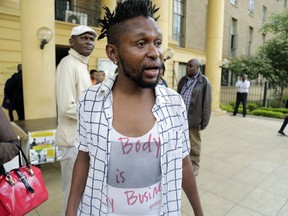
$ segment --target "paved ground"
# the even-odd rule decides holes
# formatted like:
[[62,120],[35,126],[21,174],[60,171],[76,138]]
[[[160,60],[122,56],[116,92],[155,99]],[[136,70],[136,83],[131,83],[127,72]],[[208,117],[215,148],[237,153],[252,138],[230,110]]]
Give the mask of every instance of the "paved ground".
[[[241,114],[235,117],[226,114],[224,115],[212,117],[209,126],[201,134],[203,143],[200,173],[197,178],[197,182],[205,215],[206,216],[288,216],[288,137],[278,135],[277,132],[282,124],[282,120],[250,116],[243,118]],[[49,200],[29,214],[29,216],[52,216],[61,215],[61,176],[58,164],[50,164],[43,166],[44,178],[50,194]],[[182,216],[193,216],[192,210],[185,195],[183,193],[182,206]]]

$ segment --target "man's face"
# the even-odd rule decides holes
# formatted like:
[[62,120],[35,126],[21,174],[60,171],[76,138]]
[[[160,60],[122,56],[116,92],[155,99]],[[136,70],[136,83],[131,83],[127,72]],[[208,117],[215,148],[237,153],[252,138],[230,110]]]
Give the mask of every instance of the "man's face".
[[196,62],[190,61],[187,63],[186,70],[186,72],[189,77],[192,77],[196,75],[198,70],[198,65],[196,64],[194,63]]
[[105,73],[100,71],[99,70],[96,74],[96,79],[98,84],[99,81],[99,83],[104,81],[105,77]]
[[77,36],[72,36],[72,38],[70,38],[69,42],[72,48],[77,52],[82,55],[87,57],[88,56],[91,54],[94,48],[94,44],[95,38],[93,34],[89,33],[84,33],[84,34]]
[[119,73],[122,72],[126,77],[134,82],[139,86],[143,88],[154,88],[157,84],[160,76],[160,72],[163,56],[163,52],[161,47],[162,41],[162,35],[160,30],[158,26],[155,21],[151,18],[147,18],[141,16],[128,20],[123,23],[125,30],[120,36],[119,41],[120,41],[118,49],[119,61],[118,67]]

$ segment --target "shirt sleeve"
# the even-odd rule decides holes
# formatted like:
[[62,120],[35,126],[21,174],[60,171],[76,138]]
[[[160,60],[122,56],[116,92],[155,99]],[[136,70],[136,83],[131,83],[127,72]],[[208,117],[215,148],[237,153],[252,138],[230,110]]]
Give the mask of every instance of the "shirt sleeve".
[[63,62],[57,69],[56,91],[57,100],[58,112],[59,115],[68,117],[76,120],[77,118],[76,105],[77,107],[77,95],[76,91],[77,77],[75,74],[73,63]]
[[241,85],[241,81],[238,80],[235,84],[235,87],[239,88]]
[[83,95],[87,92],[85,91],[81,97],[79,99],[77,105],[77,132],[76,136],[75,147],[79,150],[86,152],[88,152],[87,139],[87,124],[85,121],[85,116],[84,109],[85,101],[81,98],[85,98],[84,97]]
[[183,119],[182,130],[182,156],[183,160],[188,154],[189,156],[190,150],[189,132],[189,131],[187,115],[186,108],[183,100],[181,96],[180,98],[181,102],[182,115],[181,118]]

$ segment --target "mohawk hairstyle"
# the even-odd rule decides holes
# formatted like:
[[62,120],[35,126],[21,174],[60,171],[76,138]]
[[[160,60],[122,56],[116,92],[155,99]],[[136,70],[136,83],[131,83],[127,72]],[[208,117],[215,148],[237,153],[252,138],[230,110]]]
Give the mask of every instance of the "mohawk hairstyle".
[[119,32],[120,34],[121,29],[117,27],[119,23],[121,23],[125,21],[139,16],[150,17],[157,21],[159,17],[154,17],[154,14],[159,10],[159,6],[157,9],[155,4],[153,6],[151,0],[127,0],[123,2],[117,2],[117,5],[114,11],[112,13],[110,10],[107,6],[102,7],[105,11],[105,15],[103,19],[99,19],[98,24],[99,22],[102,28],[101,33],[98,38],[98,40],[100,40],[107,36],[107,39],[108,43],[113,44],[117,44],[118,42]]

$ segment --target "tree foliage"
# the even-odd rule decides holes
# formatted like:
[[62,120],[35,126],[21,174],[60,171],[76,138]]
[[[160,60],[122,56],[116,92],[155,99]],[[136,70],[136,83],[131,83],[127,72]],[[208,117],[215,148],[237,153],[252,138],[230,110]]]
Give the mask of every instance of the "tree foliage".
[[229,69],[234,72],[238,77],[242,74],[247,74],[249,78],[249,79],[253,79],[257,78],[259,74],[265,74],[267,70],[268,71],[272,71],[272,67],[271,64],[270,59],[266,59],[262,57],[256,55],[254,56],[242,56],[238,58],[231,59],[229,63]]
[[288,10],[287,10],[279,14],[273,14],[268,20],[262,27],[260,31],[264,34],[271,33],[275,36],[266,42],[261,46],[256,54],[252,56],[241,56],[241,57],[232,59],[229,65],[229,69],[234,72],[238,75],[245,73],[251,78],[256,78],[260,74],[264,76],[269,82],[269,86],[275,90],[279,92],[280,101],[282,101],[283,93],[284,88],[288,88]]
[[261,32],[265,34],[269,32],[270,32],[276,35],[281,35],[287,38],[288,34],[288,10],[285,10],[285,11],[279,14],[274,14],[269,18],[267,23],[264,23],[261,29]]

